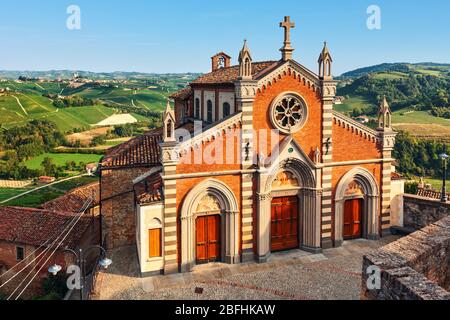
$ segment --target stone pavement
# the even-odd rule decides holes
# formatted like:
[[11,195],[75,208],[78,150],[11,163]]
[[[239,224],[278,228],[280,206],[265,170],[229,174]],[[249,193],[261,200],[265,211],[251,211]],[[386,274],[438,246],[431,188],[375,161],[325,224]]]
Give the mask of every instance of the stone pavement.
[[345,242],[342,247],[324,250],[322,254],[313,254],[298,250],[294,250],[272,254],[267,263],[259,264],[255,262],[232,265],[218,263],[196,266],[192,272],[188,273],[143,278],[139,277],[136,253],[134,247],[120,248],[110,253],[114,263],[107,272],[100,275],[98,283],[99,299],[181,299],[185,300],[216,299],[236,300],[245,299],[290,299],[301,300],[324,299],[359,299],[360,295],[362,256],[367,253],[397,239],[397,237],[390,236],[377,241],[371,241],[362,239]]

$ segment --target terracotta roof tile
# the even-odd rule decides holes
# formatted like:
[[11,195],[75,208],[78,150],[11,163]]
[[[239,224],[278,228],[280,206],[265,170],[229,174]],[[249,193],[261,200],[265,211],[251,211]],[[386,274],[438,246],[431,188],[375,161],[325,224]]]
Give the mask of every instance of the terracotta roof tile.
[[[6,241],[21,244],[27,244],[37,246],[43,245],[49,240],[54,240],[74,218],[75,214],[68,212],[55,212],[41,209],[14,207],[0,207],[0,239]],[[68,246],[72,248],[76,248],[79,242],[91,222],[91,217],[81,217],[62,245],[62,247]]]
[[161,172],[158,172],[151,175],[144,180],[135,185],[135,190],[137,199],[139,204],[147,204],[162,201],[163,197],[163,191],[162,193],[163,183],[161,175]]
[[176,92],[171,95],[170,96],[171,99],[175,99],[184,100],[188,99],[191,95],[192,93],[192,89],[189,85],[188,87],[182,89]]
[[72,190],[60,197],[51,201],[44,203],[41,207],[47,210],[65,212],[78,212],[82,209],[84,205],[89,199],[93,198],[93,202],[91,206],[92,207],[98,206],[100,202],[100,185],[98,181],[93,183],[89,184]]
[[[232,83],[238,79],[239,67],[238,65],[234,66],[223,68],[217,70],[199,77],[190,84],[215,84]],[[264,62],[256,62],[252,64],[252,74],[255,76],[261,73],[267,68],[278,65],[279,61],[266,61]]]
[[130,140],[107,150],[107,152],[101,163],[103,168],[129,166],[146,165],[159,164],[160,150],[158,144],[162,139],[162,129],[158,128]]

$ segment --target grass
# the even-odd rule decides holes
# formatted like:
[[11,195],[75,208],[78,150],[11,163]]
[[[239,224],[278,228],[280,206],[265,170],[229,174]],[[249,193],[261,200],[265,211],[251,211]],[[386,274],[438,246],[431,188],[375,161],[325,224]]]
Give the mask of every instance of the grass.
[[30,189],[28,188],[0,188],[0,202],[10,198],[27,191]]
[[348,98],[350,99],[345,99],[343,103],[342,104],[334,105],[334,109],[340,112],[346,113],[350,113],[353,109],[358,108],[362,110],[363,110],[367,107],[373,104],[371,101],[363,97],[357,96],[353,97]]
[[[145,110],[159,112],[164,110],[169,93],[159,87],[153,90],[146,89],[146,83],[137,81],[125,86],[121,84],[117,87],[100,87],[89,84],[84,85],[78,88],[69,88],[66,84],[46,82],[38,83],[31,82],[19,83],[12,81],[0,82],[0,88],[9,88],[13,91],[7,95],[0,95],[0,122],[5,129],[15,126],[21,126],[34,119],[47,120],[54,122],[60,130],[67,132],[77,128],[88,128],[116,113],[123,106],[136,106]],[[99,99],[116,106],[111,108],[100,105],[71,108],[59,109],[54,106],[52,100],[42,95],[47,93],[59,94],[63,88],[63,95],[71,95],[75,94],[86,98]],[[133,113],[132,115],[140,121],[147,120],[147,118]],[[134,90],[123,90],[129,86],[140,88],[135,94]]]
[[79,162],[88,163],[97,162],[101,159],[102,155],[92,154],[67,153],[66,153],[46,153],[28,160],[24,164],[30,169],[41,169],[41,163],[43,162],[44,158],[49,157],[53,159],[53,163],[59,166],[63,166],[70,161],[74,161],[78,164]]
[[374,74],[373,77],[374,79],[385,80],[385,79],[392,80],[407,78],[408,76],[407,74],[400,72],[396,72],[392,71],[394,72],[382,72]]
[[[80,178],[74,179],[67,181],[62,182],[59,184],[35,191],[22,197],[16,199],[1,205],[13,206],[30,207],[38,207],[46,202],[50,201],[61,196],[69,191],[73,189],[99,180],[97,177],[82,177]],[[0,201],[7,199],[26,191],[30,189],[15,189],[15,192],[9,189],[4,188],[0,188]]]
[[446,126],[450,126],[450,120],[433,116],[426,111],[417,111],[409,112],[405,109],[402,109],[393,113],[393,123],[405,123],[428,124],[436,124]]

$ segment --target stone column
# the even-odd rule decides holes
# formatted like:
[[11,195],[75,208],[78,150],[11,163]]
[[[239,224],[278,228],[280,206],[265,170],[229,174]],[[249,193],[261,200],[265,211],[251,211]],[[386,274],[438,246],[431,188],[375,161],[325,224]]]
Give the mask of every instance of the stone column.
[[260,263],[265,263],[270,255],[270,239],[271,217],[270,213],[271,211],[271,204],[272,198],[270,193],[258,193],[257,208],[257,233],[258,237],[257,242],[257,261]]
[[238,244],[239,238],[239,233],[237,225],[238,225],[237,221],[238,217],[238,212],[226,212],[226,227],[225,225],[226,233],[226,240],[225,259],[225,263],[234,264],[239,262],[239,248]]
[[366,195],[365,197],[367,217],[368,220],[366,224],[367,226],[367,239],[372,240],[376,240],[380,238],[379,233],[379,218],[378,214],[379,210],[378,209],[379,197],[375,195]]
[[301,200],[303,203],[302,217],[300,222],[302,227],[300,230],[302,230],[302,250],[309,251],[309,252],[318,253],[322,251],[321,246],[321,211],[320,211],[322,195],[322,191],[315,189],[303,189],[301,192]]

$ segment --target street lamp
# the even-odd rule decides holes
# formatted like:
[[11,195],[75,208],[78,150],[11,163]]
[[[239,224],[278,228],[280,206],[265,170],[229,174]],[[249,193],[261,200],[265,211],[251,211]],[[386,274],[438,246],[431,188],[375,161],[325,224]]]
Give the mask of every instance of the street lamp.
[[[84,289],[86,282],[86,257],[88,252],[93,249],[99,249],[101,252],[101,258],[99,264],[102,268],[106,269],[112,264],[112,260],[106,257],[106,251],[102,246],[97,245],[86,248],[86,250],[80,249],[78,253],[71,249],[64,249],[63,252],[68,252],[74,255],[77,264],[80,270],[81,274],[81,279],[80,296],[80,300],[84,300]],[[62,270],[62,266],[56,264],[56,263],[48,268],[48,272],[55,276]]]
[[447,160],[449,157],[445,152],[441,154],[438,156],[442,159],[443,165],[443,178],[441,196],[441,202],[447,202],[446,184],[446,174]]

